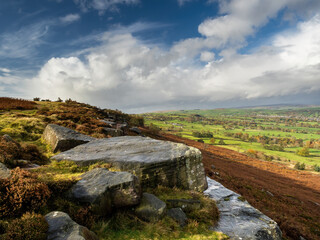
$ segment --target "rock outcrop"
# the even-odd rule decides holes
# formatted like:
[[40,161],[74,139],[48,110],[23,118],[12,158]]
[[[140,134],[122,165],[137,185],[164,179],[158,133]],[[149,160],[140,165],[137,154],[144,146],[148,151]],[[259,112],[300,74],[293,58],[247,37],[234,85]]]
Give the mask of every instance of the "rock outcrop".
[[0,179],[4,179],[10,177],[11,175],[10,171],[4,164],[0,163]]
[[63,212],[57,211],[53,211],[55,212],[51,212],[45,216],[46,221],[47,221],[49,226],[47,239],[50,240],[74,240],[98,240],[98,237],[92,232],[87,229],[87,228],[80,225],[73,221],[69,216],[69,215]]
[[159,221],[164,215],[166,212],[166,204],[154,195],[152,194],[147,193],[143,193],[140,205],[135,209],[135,212],[138,217],[146,221],[153,222]]
[[216,201],[220,214],[220,218],[217,226],[213,230],[222,232],[230,237],[230,239],[237,240],[282,240],[282,234],[276,222],[266,216],[256,209],[251,206],[248,202],[243,200],[240,195],[226,188],[219,183],[207,177],[208,185],[208,189],[204,193]]
[[92,208],[94,212],[100,215],[106,215],[111,212],[113,207],[121,207],[137,205],[140,202],[141,190],[138,178],[132,174],[127,172],[111,172],[104,168],[96,168],[86,173],[81,176],[81,180],[76,183],[70,190],[70,197],[80,202],[88,203],[92,204]]
[[82,144],[87,143],[95,139],[91,137],[81,134],[78,132],[68,128],[53,124],[50,124],[46,126],[46,127],[43,134],[43,138],[52,148],[54,152],[61,151],[65,151],[75,147]]
[[142,187],[154,187],[161,185],[172,187],[176,186],[180,188],[201,191],[207,189],[207,184],[203,166],[201,153],[198,149],[177,143],[157,140],[145,137],[135,136],[125,136],[123,137],[95,140],[85,144],[76,147],[53,157],[54,160],[69,160],[81,165],[89,165],[98,162],[102,162],[111,163],[113,167],[120,169],[122,171],[128,171],[139,177]]
[[123,136],[124,134],[122,130],[121,129],[109,128],[103,128],[103,129],[106,134],[111,136],[112,137],[116,137]]

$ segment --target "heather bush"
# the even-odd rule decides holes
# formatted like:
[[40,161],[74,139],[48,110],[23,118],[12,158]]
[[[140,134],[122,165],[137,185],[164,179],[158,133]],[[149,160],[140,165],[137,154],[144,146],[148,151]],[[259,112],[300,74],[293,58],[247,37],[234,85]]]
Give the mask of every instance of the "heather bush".
[[31,213],[26,213],[19,219],[12,220],[8,225],[6,230],[6,234],[4,234],[3,240],[46,240],[47,236],[48,224],[43,216],[39,214]]
[[36,145],[30,144],[23,144],[21,145],[17,142],[12,140],[8,140],[4,137],[0,137],[0,162],[1,162],[8,166],[12,168],[17,166],[16,161],[14,160],[24,159],[22,160],[27,160],[33,163],[39,164],[39,165],[47,163],[48,159],[41,153]]
[[45,205],[51,193],[48,187],[45,183],[39,181],[36,175],[24,170],[19,169],[21,168],[17,168],[11,171],[12,176],[8,179],[4,179],[0,181],[0,218],[4,217],[19,216],[24,213],[28,211],[34,211],[38,210]]
[[21,99],[10,98],[6,97],[0,97],[0,110],[10,110],[14,109],[19,110],[28,110],[36,108],[36,104],[35,102]]

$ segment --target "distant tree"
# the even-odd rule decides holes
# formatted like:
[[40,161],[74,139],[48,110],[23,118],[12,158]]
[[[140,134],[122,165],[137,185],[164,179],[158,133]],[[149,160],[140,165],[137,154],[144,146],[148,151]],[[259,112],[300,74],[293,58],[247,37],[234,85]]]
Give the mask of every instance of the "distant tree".
[[223,139],[220,139],[219,143],[217,144],[222,145],[226,145],[226,144]]
[[33,97],[33,101],[40,101],[40,98],[39,97],[35,97],[34,99]]
[[211,138],[210,141],[211,144],[214,144],[216,140],[215,138]]
[[59,96],[56,102],[63,102],[63,101]]
[[304,147],[301,149],[296,151],[296,154],[300,156],[307,157],[310,155],[309,150],[309,148],[308,147]]

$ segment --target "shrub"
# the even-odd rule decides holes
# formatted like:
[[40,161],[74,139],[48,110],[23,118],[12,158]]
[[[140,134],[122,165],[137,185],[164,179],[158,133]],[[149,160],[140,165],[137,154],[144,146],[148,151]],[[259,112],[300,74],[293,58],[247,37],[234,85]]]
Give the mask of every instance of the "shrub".
[[47,163],[48,159],[40,152],[36,145],[28,144],[23,144],[21,145],[17,142],[13,140],[8,140],[6,137],[2,136],[4,137],[0,137],[0,162],[1,162],[10,167],[16,167],[16,163],[15,160],[24,159],[24,160],[28,160],[39,165]]
[[211,138],[210,141],[211,144],[213,144],[217,141],[216,140],[215,138]]
[[226,145],[226,144],[223,139],[220,139],[219,143],[217,144],[222,145]]
[[161,129],[157,126],[151,123],[149,126],[149,129],[152,134],[158,134],[159,133]]
[[298,162],[297,162],[294,167],[295,169],[300,170],[305,170],[305,165],[303,162],[302,164]]
[[11,178],[1,180],[0,185],[0,217],[18,216],[28,211],[35,211],[46,204],[47,200],[50,196],[51,192],[46,184],[39,181],[36,175],[24,170],[19,169],[21,168],[17,168],[11,171]]
[[31,213],[25,213],[20,219],[16,219],[10,222],[6,230],[6,234],[5,234],[3,239],[6,240],[46,240],[47,236],[48,224],[43,216],[39,214]]
[[313,168],[314,171],[319,172],[320,172],[320,166],[316,165],[314,165]]
[[296,151],[296,154],[300,156],[308,157],[310,155],[309,150],[309,148],[305,147],[304,147],[301,149]]
[[136,126],[143,127],[144,125],[144,118],[140,116],[134,115],[132,115],[130,119],[129,124],[131,126]]
[[255,157],[253,158],[257,157],[258,152],[256,150],[252,149],[248,149],[246,152],[246,154],[250,157]]

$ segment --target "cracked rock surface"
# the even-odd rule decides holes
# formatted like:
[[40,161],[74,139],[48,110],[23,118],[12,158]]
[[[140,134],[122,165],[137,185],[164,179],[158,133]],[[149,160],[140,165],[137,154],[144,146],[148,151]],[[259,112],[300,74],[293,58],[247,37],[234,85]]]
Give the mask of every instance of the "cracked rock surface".
[[204,193],[215,200],[220,213],[220,218],[218,224],[212,230],[222,232],[230,237],[230,239],[237,240],[282,240],[282,233],[277,223],[253,207],[238,194],[226,188],[221,184],[207,177],[208,189]]

